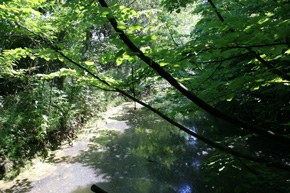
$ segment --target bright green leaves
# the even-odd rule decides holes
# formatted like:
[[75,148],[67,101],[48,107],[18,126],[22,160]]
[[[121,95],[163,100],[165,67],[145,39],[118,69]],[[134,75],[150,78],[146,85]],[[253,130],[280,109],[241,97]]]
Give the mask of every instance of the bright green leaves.
[[37,74],[36,76],[41,78],[42,79],[48,80],[51,79],[62,77],[67,77],[76,76],[77,74],[76,70],[72,69],[62,68],[60,69],[56,72],[51,73],[47,74]]
[[24,72],[24,70],[18,69],[16,69],[18,61],[19,61],[23,58],[26,58],[30,56],[30,52],[26,49],[20,48],[15,48],[17,49],[4,50],[3,52],[0,56],[0,64],[1,70],[3,75],[15,76],[19,76],[23,74]]
[[[288,30],[290,24],[286,24],[288,20],[282,13],[281,10],[286,8],[279,3],[271,4],[263,2],[253,3],[242,0],[238,3],[233,1],[219,2],[214,2],[219,12],[223,17],[225,21],[222,23],[208,3],[200,3],[197,8],[204,11],[202,16],[192,33],[193,42],[188,45],[185,53],[190,53],[193,61],[197,62],[200,70],[201,70],[195,81],[199,81],[199,84],[191,83],[193,89],[202,88],[212,92],[214,96],[220,96],[215,92],[219,91],[221,97],[228,90],[231,96],[235,95],[238,96],[238,92],[253,91],[261,88],[261,85],[265,85],[267,81],[271,81],[275,77],[264,70],[268,68],[262,64],[254,56],[249,53],[249,48],[259,54],[261,58],[270,63],[275,64],[273,68],[288,69],[283,63],[278,61],[285,61],[285,51],[287,48],[285,34]],[[202,80],[208,80],[207,86],[194,86],[202,83]],[[212,14],[208,13],[205,7],[206,5]],[[247,6],[241,6],[242,1]],[[256,79],[262,79],[265,81],[256,81]],[[201,96],[206,98],[206,94]]]
[[88,66],[94,66],[94,62],[92,61],[85,61],[84,63]]
[[46,0],[13,0],[13,1],[15,4],[24,5],[22,4],[26,5],[30,7],[40,7],[42,4],[46,2]]
[[116,5],[116,8],[112,8],[114,9],[114,16],[120,21],[126,21],[133,18],[137,16],[137,15],[136,11],[128,7],[122,6],[117,7]]
[[117,66],[118,66],[125,62],[130,62],[131,63],[135,61],[136,60],[135,56],[132,56],[126,53],[123,53],[122,56],[118,57],[116,61]]
[[[2,70],[2,75],[15,76],[22,76],[26,74],[24,73],[36,71],[40,67],[36,65],[41,61],[43,66],[50,63],[52,64],[62,61],[64,62],[64,59],[53,50],[49,49],[41,49],[21,48],[15,48],[17,49],[4,50],[0,58],[0,66]],[[59,71],[46,75],[45,74],[35,75],[46,79],[52,79],[56,77],[67,76],[72,76],[76,75],[75,70],[61,68]],[[29,67],[22,65],[22,60],[30,61],[32,65]],[[85,64],[91,66],[93,62],[86,61]]]
[[124,6],[120,6],[120,8],[119,8],[122,14],[125,15],[133,16],[133,17],[137,16],[137,15],[136,11],[130,8]]
[[26,29],[22,29],[23,26],[29,30],[42,35],[43,36],[49,39],[52,39],[56,29],[52,24],[54,17],[52,16],[49,17],[43,13],[37,10],[39,5],[40,6],[46,6],[45,2],[41,1],[36,1],[32,2],[28,1],[24,1],[19,4],[16,2],[11,2],[4,4],[0,5],[1,14],[0,15],[1,19],[6,21],[12,26],[20,28],[20,29],[17,30],[24,30]]
[[120,22],[119,21],[117,28],[121,30],[125,30],[127,28],[125,24],[123,24]]
[[290,50],[289,48],[286,52],[285,50],[285,54],[290,55]]
[[6,50],[3,52],[3,56],[6,57],[4,58],[10,61],[14,61],[19,60],[22,58],[25,58],[30,54],[29,50],[21,48],[15,48],[17,49]]
[[59,57],[56,52],[50,49],[35,49],[31,51],[35,52],[34,53],[34,56],[38,56],[40,58],[44,59],[46,61],[50,61],[57,60]]
[[97,8],[99,9],[98,12],[99,10],[99,15],[104,18],[110,17],[111,11],[109,8],[103,7]]
[[127,32],[129,33],[127,34],[134,34],[132,33],[137,32],[141,30],[142,28],[143,27],[139,24],[135,25],[130,25]]

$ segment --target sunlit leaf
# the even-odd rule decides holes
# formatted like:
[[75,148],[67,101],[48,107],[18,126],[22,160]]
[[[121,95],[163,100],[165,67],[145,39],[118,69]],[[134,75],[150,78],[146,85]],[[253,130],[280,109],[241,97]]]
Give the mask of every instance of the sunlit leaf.
[[224,170],[225,168],[225,166],[224,166],[220,168],[219,169],[218,171],[220,172]]
[[118,24],[117,28],[121,30],[125,30],[127,27],[123,24]]
[[84,63],[89,66],[94,66],[94,62],[92,61],[85,61]]

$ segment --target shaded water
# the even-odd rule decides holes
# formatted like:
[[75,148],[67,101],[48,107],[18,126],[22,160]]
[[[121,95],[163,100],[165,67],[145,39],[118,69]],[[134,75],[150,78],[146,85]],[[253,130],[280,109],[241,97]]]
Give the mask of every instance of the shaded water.
[[[185,134],[145,109],[132,110],[126,108],[122,110],[126,113],[116,116],[110,117],[116,123],[105,125],[116,129],[110,130],[104,129],[102,135],[91,138],[91,145],[88,150],[84,151],[71,162],[76,163],[80,163],[95,170],[97,176],[100,175],[106,180],[101,182],[95,181],[96,184],[110,193],[207,193],[211,192],[216,193],[233,192],[240,193],[244,192],[253,193],[262,192],[266,189],[269,192],[289,192],[289,181],[286,181],[279,177],[279,173],[275,174],[271,173],[272,171],[259,165],[253,165],[254,169],[248,166],[244,160],[236,159],[229,155],[217,151],[198,141],[194,138]],[[199,123],[195,124],[199,131],[197,132],[216,140],[225,139],[224,136],[232,136],[235,131],[232,126],[208,117],[203,117]],[[203,162],[206,161],[207,169],[200,168]],[[192,130],[197,130],[190,121],[189,124]],[[256,172],[256,168],[265,173]],[[231,144],[231,142],[224,141],[224,144]],[[223,137],[216,134],[222,133]],[[235,142],[239,143],[239,137]],[[213,136],[208,136],[210,132]]]
[[[110,193],[120,192],[127,193],[187,193],[195,192],[199,166],[199,161],[196,155],[195,148],[196,142],[194,138],[188,138],[180,133],[174,128],[156,116],[143,109],[131,111],[119,116],[110,117],[114,122],[107,123],[106,127],[114,128],[117,130],[103,130],[100,128],[102,135],[91,138],[89,149],[83,152],[72,160],[73,163],[80,163],[94,169],[97,175],[102,175],[106,181],[95,183]],[[123,126],[126,121],[126,129],[118,129],[120,122]]]
[[[38,162],[31,170],[26,171],[9,186],[1,187],[4,183],[0,182],[0,190],[11,193],[23,193],[27,192],[34,193],[91,193],[90,188],[93,183],[110,193],[190,193],[247,192],[251,193],[262,192],[265,188],[270,192],[284,192],[279,190],[275,191],[275,186],[267,182],[270,178],[264,180],[243,169],[239,161],[233,160],[231,156],[218,153],[195,139],[181,132],[150,112],[142,108],[133,111],[132,104],[127,103],[119,107],[111,109],[103,116],[101,123],[93,123],[93,127],[83,129],[73,147],[65,147],[52,155],[45,163]],[[231,126],[223,123],[219,126],[217,121],[204,118],[194,128],[192,122],[188,123],[193,131],[198,128],[198,132],[203,134],[214,133],[210,130],[222,129],[222,133],[226,133],[226,128]],[[201,168],[206,158],[208,161],[208,171]],[[210,137],[218,141],[218,134]],[[280,186],[286,186],[279,182],[277,176],[274,176]],[[257,187],[256,182],[260,182]]]

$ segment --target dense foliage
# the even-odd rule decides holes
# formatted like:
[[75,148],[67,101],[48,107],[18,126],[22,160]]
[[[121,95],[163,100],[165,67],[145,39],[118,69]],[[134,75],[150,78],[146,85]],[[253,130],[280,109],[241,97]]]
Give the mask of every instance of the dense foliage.
[[[0,40],[1,44],[1,54],[0,59],[1,63],[0,88],[0,159],[1,164],[0,171],[0,178],[5,174],[13,178],[19,171],[19,166],[23,166],[26,162],[38,155],[46,157],[49,151],[57,148],[61,143],[65,141],[69,143],[75,138],[77,130],[90,116],[98,114],[96,112],[105,110],[107,106],[115,101],[110,93],[105,93],[95,88],[94,85],[86,84],[86,78],[78,78],[73,75],[77,72],[68,68],[67,64],[43,43],[38,41],[27,29],[35,30],[44,33],[49,33],[44,36],[53,39],[54,44],[61,44],[73,50],[76,44],[70,45],[71,39],[64,39],[73,35],[52,25],[62,21],[61,16],[48,19],[56,23],[46,22],[53,8],[58,9],[52,4],[47,4],[43,1],[25,1],[22,3],[16,1],[12,2],[3,2],[1,5],[1,36]],[[81,42],[79,46],[83,46],[81,56],[85,58],[86,51],[90,48],[86,47],[87,42]],[[23,22],[28,25],[26,29],[20,26]],[[66,14],[62,12],[59,14]],[[52,32],[53,29],[57,31]]]
[[[18,161],[31,158],[36,154],[45,155],[48,149],[57,146],[64,139],[70,140],[72,131],[89,116],[96,103],[104,103],[103,91],[120,93],[140,103],[144,97],[150,96],[150,105],[157,109],[160,115],[171,123],[221,151],[210,151],[203,168],[209,176],[215,175],[210,168],[231,176],[235,169],[248,168],[251,174],[244,177],[240,184],[255,177],[255,181],[265,182],[276,179],[273,183],[282,183],[281,189],[285,190],[289,174],[282,172],[281,180],[274,174],[280,166],[289,169],[289,156],[286,151],[289,147],[290,105],[289,90],[290,72],[289,64],[290,26],[289,0],[270,1],[264,0],[259,2],[248,0],[226,1],[219,2],[198,0],[193,2],[185,0],[179,1],[172,0],[140,2],[135,1],[109,2],[109,8],[104,1],[76,1],[13,0],[0,2],[0,27],[2,35],[0,46],[0,79],[0,127],[0,159]],[[207,120],[209,115],[220,117],[215,122],[230,122],[231,129],[217,130],[209,120],[206,126],[193,132],[173,122],[176,120],[198,125],[198,119]],[[219,187],[215,192],[250,192],[251,185],[226,188]],[[162,136],[164,131],[159,131],[154,136]],[[149,154],[145,147],[142,153]]]

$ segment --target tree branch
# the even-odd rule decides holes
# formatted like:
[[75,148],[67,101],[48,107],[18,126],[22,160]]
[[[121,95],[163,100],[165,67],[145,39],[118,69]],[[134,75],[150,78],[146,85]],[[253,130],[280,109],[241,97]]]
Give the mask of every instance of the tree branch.
[[[272,65],[271,62],[269,62],[260,57],[260,55],[251,49],[253,46],[252,47],[248,46],[233,46],[236,48],[243,48],[247,49],[250,53],[252,55],[262,64],[268,68],[273,74],[275,74],[285,80],[286,80],[290,81],[290,75],[287,74],[280,70],[275,68],[276,67]],[[208,0],[208,1],[212,8],[215,12],[217,16],[222,23],[225,23],[225,20],[217,9],[215,5],[212,0]],[[236,31],[232,28],[229,30],[233,32]],[[255,46],[258,47],[264,47],[262,46]],[[286,43],[282,43],[287,45],[289,45]]]
[[[209,64],[213,63],[213,64],[217,63],[221,63],[229,60],[240,58],[245,56],[249,56],[250,53],[248,51],[247,53],[243,53],[243,54],[236,55],[229,57],[217,60],[203,61],[195,61],[195,63],[204,64]],[[188,55],[190,56],[187,56],[179,60],[180,61],[184,60],[190,57],[191,56],[193,55]]]
[[[116,20],[113,15],[109,15],[108,19],[114,29],[118,34],[120,38],[124,43],[132,52],[149,66],[170,84],[195,104],[210,114],[221,119],[245,129],[249,131],[257,134],[280,142],[282,141],[288,145],[290,145],[290,140],[288,137],[274,133],[273,131],[265,130],[255,125],[246,122],[242,120],[224,113],[213,107],[198,97],[190,91],[185,86],[180,83],[166,71],[156,62],[152,59],[144,54],[129,38],[124,32],[124,31],[118,28],[118,24]],[[105,0],[99,0],[100,5],[103,7],[108,8],[108,6]]]
[[235,157],[241,158],[259,163],[266,165],[266,166],[280,169],[290,171],[290,166],[284,163],[279,162],[259,157],[254,157],[250,155],[244,154],[237,150],[232,149],[203,136],[198,134],[177,122],[167,116],[160,111],[154,108],[148,104],[138,99],[124,91],[116,87],[115,87],[92,72],[88,69],[72,59],[65,55],[61,50],[61,49],[55,46],[49,41],[43,37],[30,30],[24,26],[20,24],[19,26],[20,26],[40,39],[48,46],[58,54],[71,63],[82,70],[83,70],[88,73],[88,74],[102,83],[107,86],[118,92],[124,96],[138,103],[158,115],[165,120],[174,126],[175,126],[186,133],[196,138],[213,147],[222,151],[230,154]]
[[213,2],[211,1],[213,0],[208,0],[208,1],[215,12],[217,16],[221,21],[222,22],[224,22],[224,18],[222,16],[219,12],[217,8]]
[[165,21],[165,26],[167,29],[169,33],[171,39],[173,43],[176,47],[179,47],[178,43],[176,42],[174,38],[172,33],[171,32],[169,27]]
[[273,42],[275,43],[261,44],[245,45],[236,45],[224,47],[218,48],[221,49],[229,49],[242,48],[246,48],[244,49],[251,48],[267,47],[278,46],[284,45],[288,46],[290,44],[286,42]]

